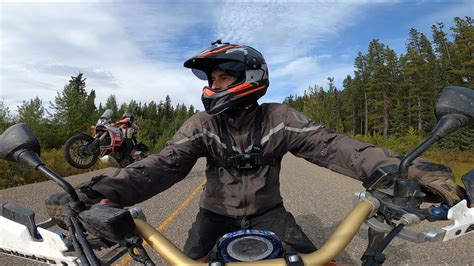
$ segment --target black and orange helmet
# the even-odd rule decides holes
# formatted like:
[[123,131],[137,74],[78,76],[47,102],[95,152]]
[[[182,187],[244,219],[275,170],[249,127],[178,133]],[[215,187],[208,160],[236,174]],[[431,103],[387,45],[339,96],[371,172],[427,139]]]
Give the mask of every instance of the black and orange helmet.
[[[204,87],[201,99],[204,105],[206,112],[212,115],[218,114],[234,106],[249,104],[255,102],[266,93],[269,83],[267,66],[261,53],[249,46],[223,43],[219,40],[211,44],[212,46],[184,62],[184,67],[190,68],[197,77],[203,80],[208,80],[210,87]],[[213,90],[212,87],[211,73],[216,67],[236,77],[236,81],[225,89],[221,90]]]

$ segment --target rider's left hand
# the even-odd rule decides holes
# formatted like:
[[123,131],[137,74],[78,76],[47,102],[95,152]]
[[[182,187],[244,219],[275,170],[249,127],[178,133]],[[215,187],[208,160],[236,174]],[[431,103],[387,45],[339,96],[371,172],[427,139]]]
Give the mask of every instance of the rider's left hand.
[[[49,216],[62,228],[67,228],[64,221],[67,212],[70,208],[70,203],[73,201],[70,195],[64,192],[59,192],[49,196],[45,202]],[[96,176],[95,181],[93,177],[92,181],[84,184],[77,189],[76,188],[76,193],[80,201],[81,201],[87,205],[93,205],[101,202],[104,198],[101,194],[91,189],[90,187],[91,182],[95,182],[101,178]],[[105,206],[105,200],[104,203]]]
[[409,172],[409,178],[417,180],[427,194],[427,199],[433,201],[442,201],[452,206],[463,199],[464,199],[463,189],[457,185],[455,181],[454,176],[448,167],[438,164],[426,162],[419,162],[410,167]]
[[[70,195],[64,192],[59,192],[51,195],[46,199],[45,203],[47,210],[48,214],[56,223],[60,228],[66,229],[66,224],[65,222],[66,214],[70,208],[69,203],[73,201]],[[78,192],[78,197],[82,202],[86,196]]]

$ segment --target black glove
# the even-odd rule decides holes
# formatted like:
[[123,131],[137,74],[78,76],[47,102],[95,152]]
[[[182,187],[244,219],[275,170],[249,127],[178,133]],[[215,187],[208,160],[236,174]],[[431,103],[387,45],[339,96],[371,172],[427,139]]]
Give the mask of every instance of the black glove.
[[464,198],[462,188],[457,185],[454,179],[454,176],[449,168],[439,164],[424,162],[419,162],[409,168],[409,177],[418,181],[426,193],[428,194],[426,200],[436,202],[441,201],[453,206]]
[[[61,192],[50,195],[45,202],[47,209],[48,214],[61,228],[66,229],[65,219],[67,212],[73,210],[70,205],[72,199],[69,194],[64,192]],[[84,202],[85,204],[90,205],[100,202],[103,198],[100,194],[94,191],[91,193],[83,193],[79,191],[76,191],[80,201]]]

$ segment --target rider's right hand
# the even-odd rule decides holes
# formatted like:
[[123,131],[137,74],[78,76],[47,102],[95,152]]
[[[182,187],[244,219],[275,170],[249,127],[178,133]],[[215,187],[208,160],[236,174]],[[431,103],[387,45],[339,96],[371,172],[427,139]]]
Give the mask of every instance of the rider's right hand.
[[446,203],[450,206],[453,206],[465,197],[462,188],[456,184],[454,175],[451,170],[447,167],[439,164],[421,161],[417,163],[409,169],[408,177],[418,181],[427,195],[426,200],[432,202],[438,202],[438,201]]

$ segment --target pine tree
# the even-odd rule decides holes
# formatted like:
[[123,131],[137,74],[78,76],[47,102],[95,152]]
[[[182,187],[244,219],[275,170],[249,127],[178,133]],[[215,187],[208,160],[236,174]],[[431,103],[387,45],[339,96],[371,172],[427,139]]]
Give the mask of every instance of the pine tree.
[[436,122],[436,118],[433,111],[433,107],[435,104],[440,92],[441,88],[439,84],[443,81],[435,75],[437,67],[436,57],[431,44],[426,35],[422,34],[420,36],[421,53],[423,58],[423,64],[421,67],[421,76],[423,92],[422,97],[423,102],[422,111],[422,128],[424,132],[429,132],[435,126]]
[[[299,100],[293,101],[292,99],[289,105],[298,110],[298,108],[302,112],[310,119],[317,122],[322,123],[321,114],[322,116],[321,107],[318,97],[317,84],[314,88],[309,85],[308,90],[304,91],[304,96]],[[301,102],[303,104],[297,104]]]
[[327,77],[329,89],[328,87],[328,97],[324,104],[326,104],[326,109],[328,113],[328,127],[334,130],[339,131],[343,131],[343,127],[341,119],[341,106],[339,97],[339,93],[334,83],[334,78],[332,77]]
[[45,110],[39,97],[36,97],[27,102],[23,101],[22,105],[18,106],[18,118],[19,122],[25,123],[34,130],[35,129],[40,126],[40,125],[43,121],[45,113]]
[[169,122],[170,121],[173,119],[173,111],[174,111],[173,107],[171,103],[171,99],[169,95],[167,95],[165,99],[165,101],[163,105],[163,111],[162,109],[164,119]]
[[95,93],[87,94],[85,87],[86,87],[85,81],[86,79],[81,72],[76,76],[72,76],[68,84],[64,87],[63,91],[57,93],[54,103],[51,103],[51,107],[56,111],[53,115],[53,121],[58,127],[58,132],[55,133],[60,137],[65,138],[79,132],[88,130],[91,117],[94,113],[89,112],[91,108],[91,100],[95,97]]
[[[112,110],[113,114],[113,117],[112,117],[114,121],[118,120],[122,115],[124,113],[119,113],[119,112],[115,95],[111,94],[106,100],[106,102],[103,108],[104,110],[104,111],[108,109]],[[102,110],[101,112],[100,116],[103,112]]]
[[389,120],[389,112],[391,103],[390,96],[391,83],[390,82],[390,69],[388,66],[387,53],[388,47],[381,43],[376,39],[369,44],[369,47],[367,57],[367,69],[370,74],[368,85],[368,89],[369,103],[372,107],[369,116],[369,122],[374,132],[381,134],[384,138],[388,138]]
[[196,111],[193,105],[189,105],[191,106],[188,108],[188,117],[190,117],[195,114]]
[[356,97],[355,88],[352,77],[348,74],[343,81],[343,90],[341,94],[341,103],[342,105],[341,110],[342,114],[341,115],[343,121],[344,128],[345,133],[350,129],[351,135],[355,135],[356,129],[356,101],[357,101]]
[[440,87],[446,86],[450,84],[454,84],[456,79],[452,73],[453,69],[451,55],[453,51],[453,44],[448,40],[447,35],[443,30],[445,24],[441,23],[437,23],[436,25],[432,25],[433,41],[435,50],[435,54],[437,58],[436,63],[436,70],[434,73],[438,78]]
[[2,132],[7,129],[12,121],[12,119],[10,111],[8,107],[8,106],[5,105],[3,100],[0,100],[0,131]]
[[407,46],[407,54],[401,59],[403,66],[404,86],[408,88],[409,114],[410,126],[413,126],[421,132],[429,132],[434,124],[433,107],[435,99],[437,98],[439,89],[437,84],[441,82],[433,75],[436,71],[436,58],[430,43],[424,34],[419,32],[415,29],[411,29],[409,35],[410,37]]
[[120,118],[123,114],[129,110],[128,105],[126,103],[122,103],[119,108],[117,113],[117,117]]
[[[287,96],[283,102],[284,103],[301,112],[304,112],[305,107],[305,103],[304,101],[305,97],[300,97],[296,94],[294,95],[290,94],[288,97]],[[308,87],[311,88],[311,86]],[[305,92],[306,94],[306,91]]]
[[[142,112],[140,107],[141,103],[140,104],[135,101],[136,100],[131,100],[130,103],[129,103],[126,111],[133,113],[136,116],[140,116]],[[120,115],[122,115],[121,113]]]
[[361,104],[361,108],[363,115],[360,120],[361,127],[361,133],[367,136],[369,127],[368,129],[369,104],[367,92],[367,86],[369,79],[370,74],[367,69],[367,57],[360,52],[359,52],[357,57],[355,59],[355,66],[354,64],[355,69],[354,74],[355,74],[354,83],[355,91],[357,91],[361,94],[362,98]]
[[454,38],[454,42],[453,65],[454,67],[453,72],[457,78],[458,85],[474,88],[474,29],[473,20],[471,17],[467,17],[464,19],[457,17],[454,18],[455,25],[451,29],[453,32]]
[[48,120],[45,117],[46,112],[39,97],[35,97],[29,101],[24,101],[22,105],[18,106],[18,118],[19,122],[26,123],[30,127],[37,137],[40,143],[42,148],[52,148],[60,146],[64,142],[51,132],[55,132],[56,127]]
[[150,103],[144,106],[144,114],[143,116],[147,119],[153,120],[156,121],[158,117],[157,108],[156,102],[152,101]]

